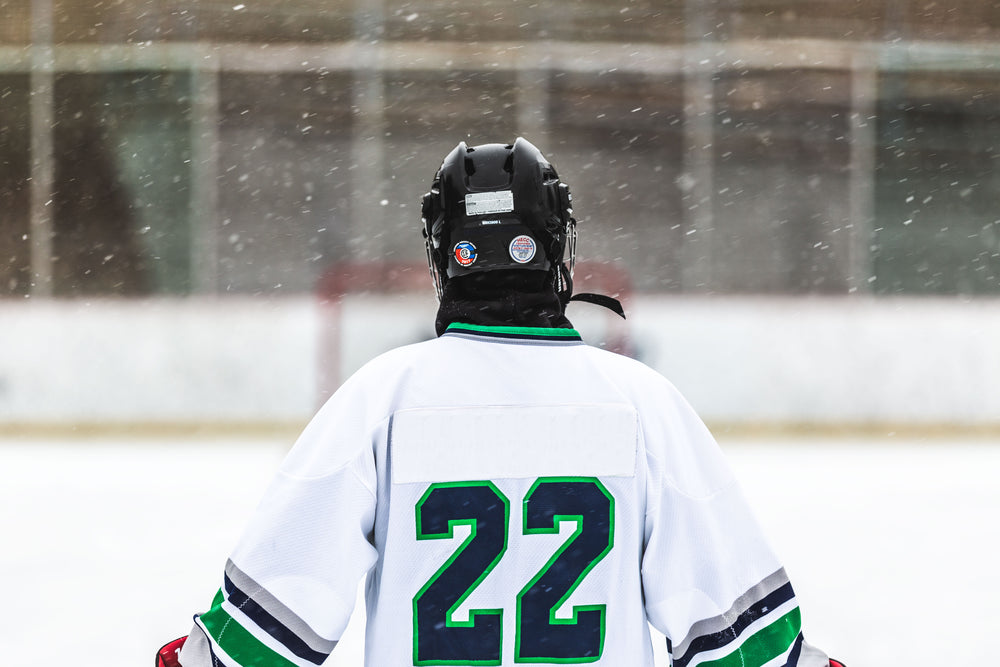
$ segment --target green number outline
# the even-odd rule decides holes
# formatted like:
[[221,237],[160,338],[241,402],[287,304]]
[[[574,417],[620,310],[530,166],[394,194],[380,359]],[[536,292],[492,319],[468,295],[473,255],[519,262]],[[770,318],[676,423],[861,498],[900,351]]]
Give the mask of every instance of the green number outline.
[[420,589],[413,599],[413,665],[502,665],[502,656],[498,661],[486,660],[426,660],[422,661],[418,659],[418,632],[417,611],[418,601],[423,595],[454,562],[477,536],[477,519],[468,519],[448,520],[448,533],[439,533],[425,534],[422,527],[421,510],[431,493],[440,488],[488,486],[504,504],[503,547],[480,575],[456,602],[445,614],[446,627],[471,627],[475,625],[476,617],[480,615],[500,615],[501,647],[503,642],[503,609],[469,610],[469,622],[452,621],[452,615],[499,563],[508,548],[510,505],[509,499],[490,481],[467,481],[465,482],[446,482],[431,484],[415,506],[417,540],[444,539],[454,538],[455,525],[466,525],[470,526],[470,534],[428,581]]
[[[515,663],[525,663],[574,664],[579,663],[595,662],[602,658],[606,632],[606,604],[582,605],[572,607],[573,615],[571,619],[559,619],[554,616],[556,612],[576,590],[589,573],[613,548],[615,530],[615,499],[597,477],[549,477],[537,479],[525,496],[522,506],[522,518],[523,534],[558,534],[560,523],[564,521],[576,521],[575,531],[553,555],[542,568],[522,589],[517,596],[516,604],[517,632],[515,636]],[[542,483],[591,483],[609,500],[609,524],[608,543],[604,550],[593,559],[577,578],[567,591],[549,611],[549,623],[553,625],[576,625],[578,621],[578,613],[585,611],[599,611],[601,620],[599,651],[596,656],[575,658],[529,657],[521,657],[521,620],[523,596],[540,580],[583,531],[583,517],[579,515],[554,514],[552,527],[531,529],[527,528],[527,513],[528,503],[533,494]]]

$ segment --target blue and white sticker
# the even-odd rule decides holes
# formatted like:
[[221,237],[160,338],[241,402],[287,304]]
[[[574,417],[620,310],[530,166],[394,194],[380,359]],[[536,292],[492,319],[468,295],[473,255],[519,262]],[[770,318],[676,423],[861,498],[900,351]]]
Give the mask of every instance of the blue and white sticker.
[[509,253],[512,259],[516,262],[522,264],[530,262],[535,256],[537,247],[535,241],[530,236],[524,235],[519,235],[512,240],[509,246]]
[[460,241],[454,248],[454,256],[457,263],[463,267],[468,267],[474,264],[478,256],[476,248],[471,242],[465,241]]

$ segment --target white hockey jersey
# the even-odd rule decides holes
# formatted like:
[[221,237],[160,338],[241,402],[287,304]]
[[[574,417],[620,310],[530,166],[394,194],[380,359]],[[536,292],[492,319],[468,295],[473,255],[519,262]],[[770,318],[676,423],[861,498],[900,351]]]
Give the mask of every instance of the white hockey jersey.
[[[354,374],[317,414],[287,457],[226,566],[223,584],[209,611],[200,615],[180,658],[183,667],[246,666],[288,667],[320,665],[335,647],[351,616],[358,581],[367,574],[366,666],[563,664],[586,663],[616,667],[652,667],[654,651],[670,651],[674,667],[827,666],[827,657],[803,642],[796,598],[781,565],[765,541],[712,436],[671,384],[641,363],[588,346],[570,329],[491,327],[453,324],[442,337],[385,353]],[[649,622],[668,637],[667,647],[652,646]]]

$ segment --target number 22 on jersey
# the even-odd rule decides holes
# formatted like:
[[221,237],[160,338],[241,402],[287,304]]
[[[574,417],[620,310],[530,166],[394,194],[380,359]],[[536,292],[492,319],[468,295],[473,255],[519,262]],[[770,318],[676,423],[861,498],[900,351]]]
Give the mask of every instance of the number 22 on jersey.
[[[516,594],[515,663],[584,663],[599,660],[604,646],[606,604],[573,606],[571,619],[556,618],[556,613],[594,567],[612,550],[614,534],[614,499],[597,477],[547,477],[536,480],[523,500],[523,535],[558,534],[560,522],[572,521],[577,525],[574,532]],[[455,525],[469,525],[470,534],[413,598],[413,657],[415,665],[499,665],[502,660],[502,609],[471,609],[467,621],[453,620],[454,613],[499,563],[507,549],[510,518],[510,501],[491,481],[433,483],[415,505],[417,540],[453,539]]]

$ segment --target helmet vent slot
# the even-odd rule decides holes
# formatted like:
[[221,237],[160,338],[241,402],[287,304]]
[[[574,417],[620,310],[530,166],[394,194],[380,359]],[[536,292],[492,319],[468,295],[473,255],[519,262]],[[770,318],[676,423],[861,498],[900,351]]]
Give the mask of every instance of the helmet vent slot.
[[503,165],[503,170],[508,173],[512,174],[514,170],[514,154],[512,151],[507,157]]

